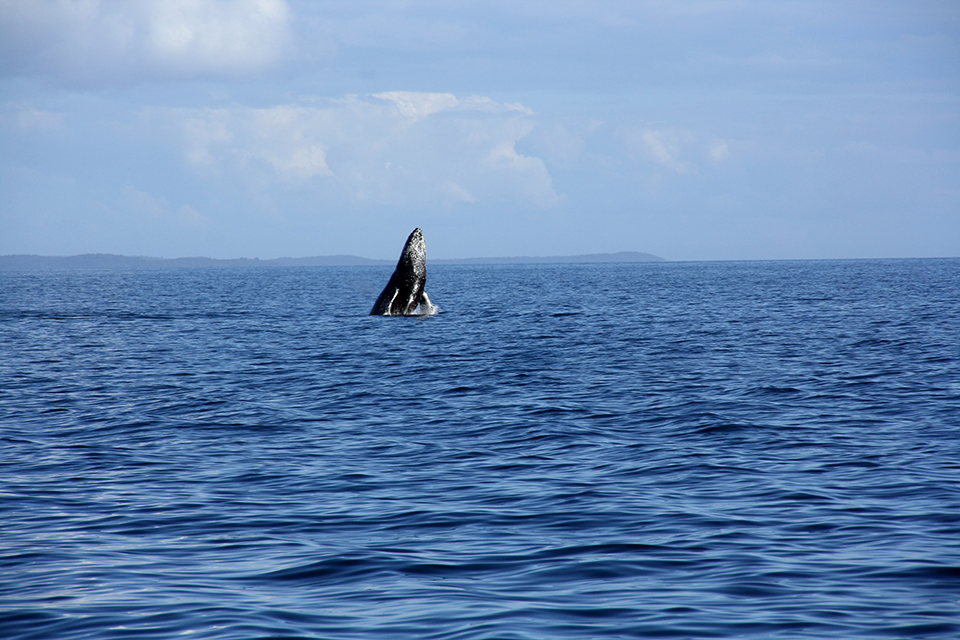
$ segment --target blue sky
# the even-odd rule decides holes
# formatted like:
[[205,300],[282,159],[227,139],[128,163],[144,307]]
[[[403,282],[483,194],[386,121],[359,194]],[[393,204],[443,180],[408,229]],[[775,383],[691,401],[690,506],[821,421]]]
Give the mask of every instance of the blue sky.
[[636,250],[675,260],[853,258],[960,256],[960,3],[944,1],[844,0],[498,1],[98,0],[0,0],[0,254],[68,255],[97,252],[164,257],[299,257],[340,253],[393,259],[412,227],[423,227],[430,257],[558,255]]

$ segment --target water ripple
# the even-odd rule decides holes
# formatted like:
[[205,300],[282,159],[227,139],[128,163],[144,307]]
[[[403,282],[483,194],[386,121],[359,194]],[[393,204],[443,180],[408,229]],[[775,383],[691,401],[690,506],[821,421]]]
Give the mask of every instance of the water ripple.
[[0,629],[4,638],[457,638],[952,638],[960,635],[960,436],[960,354],[957,350],[960,260],[432,267],[431,294],[443,311],[428,318],[378,318],[365,315],[387,274],[379,268],[33,272],[0,273],[0,518]]

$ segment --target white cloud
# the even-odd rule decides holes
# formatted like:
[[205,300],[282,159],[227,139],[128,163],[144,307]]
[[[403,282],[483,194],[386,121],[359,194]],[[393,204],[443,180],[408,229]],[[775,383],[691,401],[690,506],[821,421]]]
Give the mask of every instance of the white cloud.
[[693,136],[687,132],[674,130],[648,130],[642,133],[642,140],[645,145],[647,153],[651,155],[657,163],[680,174],[686,173],[695,168],[693,164],[680,159],[684,145],[692,140]]
[[505,141],[495,145],[485,160],[492,169],[514,178],[518,191],[524,195],[526,199],[540,207],[549,207],[558,203],[561,199],[554,191],[551,178],[541,158],[526,156],[518,153],[515,149],[516,141]]
[[22,133],[46,132],[64,131],[63,119],[65,114],[38,109],[25,105],[7,103],[0,108],[0,126],[12,129]]
[[594,133],[598,125],[593,127],[592,123],[581,127],[582,131],[581,135],[575,135],[565,126],[558,124],[548,128],[541,129],[539,140],[545,159],[553,165],[561,167],[570,167],[583,152],[585,147],[584,137]]
[[173,206],[163,197],[156,197],[130,185],[126,185],[120,189],[119,210],[139,224],[159,225],[174,229],[194,229],[204,227],[210,222],[193,207],[187,204]]
[[471,111],[489,113],[500,113],[515,112],[526,115],[533,115],[533,111],[524,105],[517,103],[498,103],[487,97],[479,96],[471,96],[460,99],[450,93],[396,92],[375,93],[372,97],[394,103],[399,111],[406,117],[415,120],[446,110]]
[[285,0],[144,0],[137,2],[122,0],[7,0],[0,3],[0,49],[3,71],[8,74],[51,73],[73,84],[95,84],[129,80],[226,76],[231,77],[244,76],[270,68],[284,57],[290,42],[290,13]]
[[722,163],[730,158],[731,145],[730,141],[682,129],[667,127],[657,128],[643,127],[627,128],[622,134],[627,149],[634,157],[645,159],[680,175],[697,172],[699,168],[698,162],[705,160]]
[[455,107],[460,103],[453,94],[447,93],[388,92],[373,95],[373,97],[393,102],[404,116],[416,120],[448,108]]
[[709,149],[709,157],[716,161],[723,161],[729,157],[729,146],[727,142],[722,140],[715,140]]
[[310,110],[295,106],[279,106],[273,108],[252,110],[248,112],[248,133],[253,137],[252,143],[243,151],[253,157],[267,161],[274,169],[277,175],[287,179],[302,180],[317,176],[332,176],[326,160],[326,149],[317,136],[317,123],[313,122],[312,114]]
[[180,135],[184,160],[199,171],[220,175],[234,174],[250,184],[285,183],[320,189],[324,193],[359,203],[391,204],[440,204],[506,201],[548,208],[560,201],[543,160],[517,152],[515,144],[529,134],[534,125],[529,110],[521,105],[504,105],[483,97],[458,98],[451,94],[395,92],[366,97],[350,96],[337,100],[320,100],[266,108],[190,109],[153,108],[144,112],[148,127],[160,122]]

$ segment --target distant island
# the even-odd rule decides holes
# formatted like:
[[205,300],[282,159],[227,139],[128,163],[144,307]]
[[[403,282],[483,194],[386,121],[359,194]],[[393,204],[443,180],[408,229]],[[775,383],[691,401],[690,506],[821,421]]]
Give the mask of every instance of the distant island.
[[[0,255],[0,270],[25,269],[141,269],[164,268],[198,268],[321,266],[393,265],[397,260],[378,260],[346,255],[323,256],[300,258],[281,258],[262,260],[255,258],[220,259],[197,257],[171,259],[103,254],[85,254],[72,256]],[[665,259],[651,254],[627,251],[625,252],[568,256],[447,259],[428,259],[428,264],[439,265],[517,264],[599,263],[645,262],[659,262]]]
[[651,254],[631,251],[625,251],[614,253],[588,254],[569,256],[529,257],[518,256],[514,257],[484,258],[450,259],[428,260],[430,264],[547,264],[570,263],[604,263],[647,262],[664,262],[663,258]]

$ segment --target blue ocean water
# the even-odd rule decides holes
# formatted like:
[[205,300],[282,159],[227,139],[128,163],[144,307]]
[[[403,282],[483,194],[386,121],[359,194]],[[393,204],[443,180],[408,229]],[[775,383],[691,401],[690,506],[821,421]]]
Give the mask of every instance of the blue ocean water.
[[430,266],[426,290],[442,312],[429,317],[390,318],[365,315],[390,274],[390,267],[0,272],[0,637],[9,639],[216,638],[412,639],[697,638],[960,638],[960,259],[941,260]]

